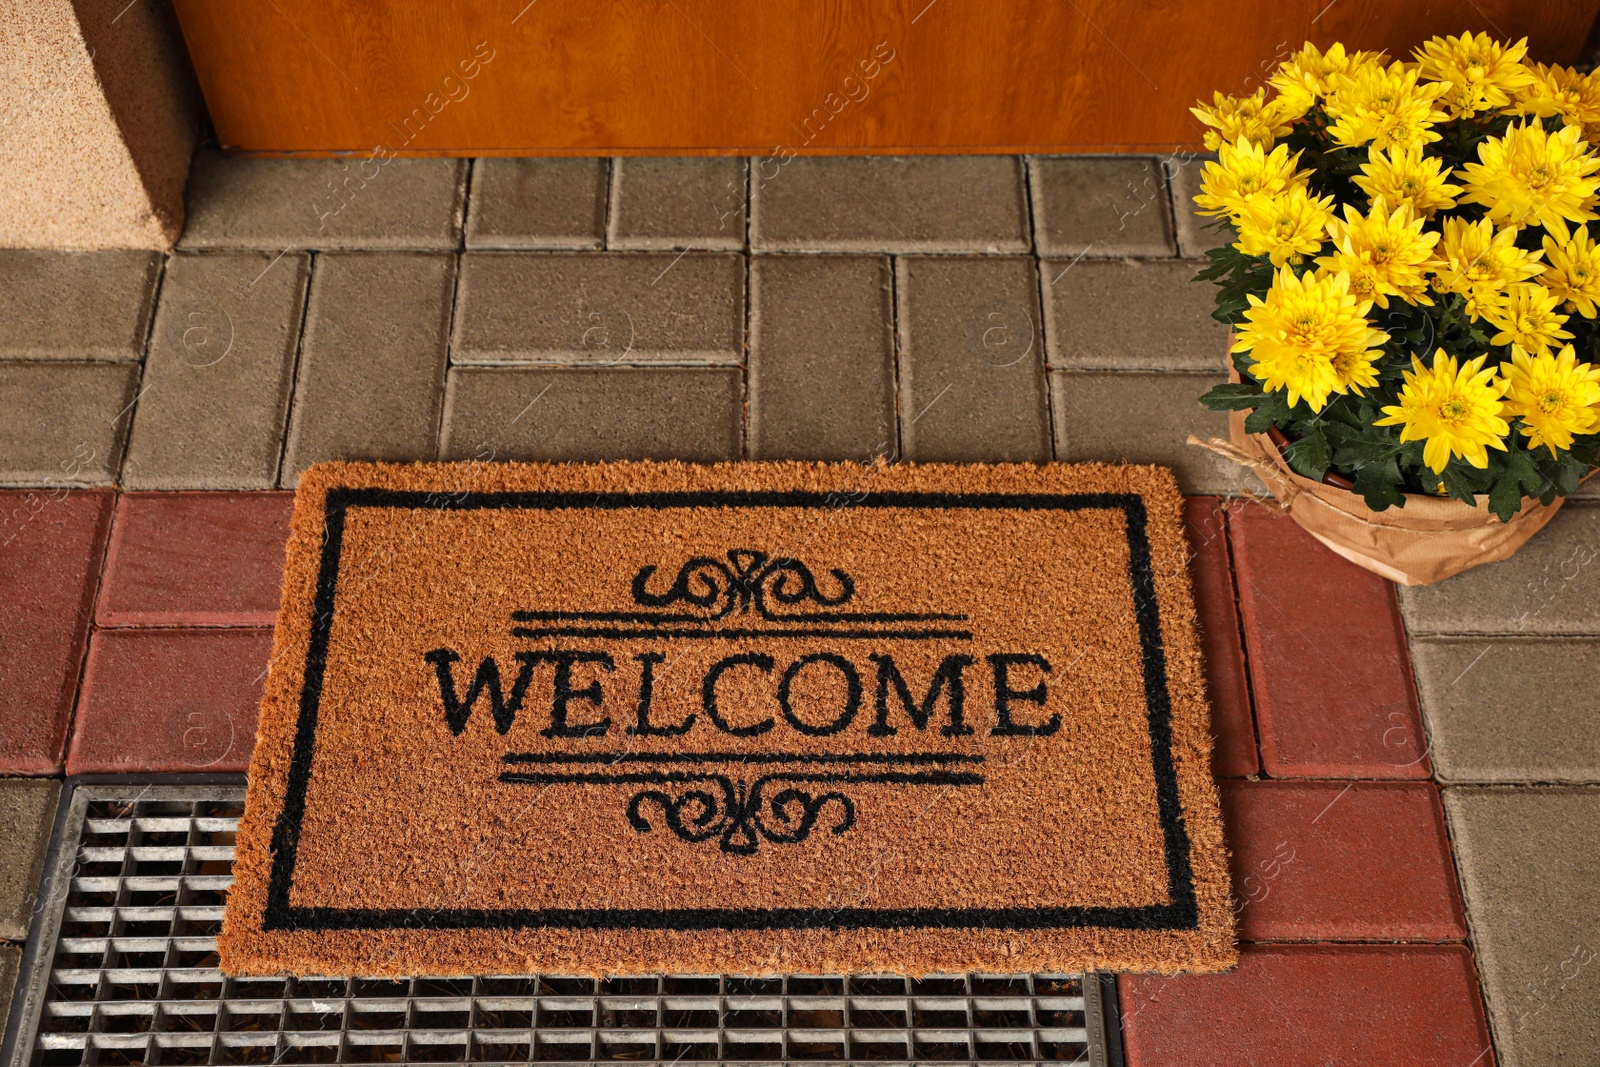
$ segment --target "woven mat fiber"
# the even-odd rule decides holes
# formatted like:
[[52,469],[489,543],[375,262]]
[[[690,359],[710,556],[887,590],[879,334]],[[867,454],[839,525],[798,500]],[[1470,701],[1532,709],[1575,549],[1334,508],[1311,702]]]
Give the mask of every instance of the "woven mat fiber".
[[223,970],[235,974],[710,973],[1217,971],[1237,959],[1179,497],[1171,472],[1155,467],[616,463],[596,465],[321,465],[302,475],[221,950]]

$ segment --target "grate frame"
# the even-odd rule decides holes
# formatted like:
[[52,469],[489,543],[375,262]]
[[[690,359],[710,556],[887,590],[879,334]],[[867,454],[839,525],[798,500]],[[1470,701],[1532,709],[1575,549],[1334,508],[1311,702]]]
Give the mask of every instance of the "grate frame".
[[244,794],[242,777],[67,780],[0,1056],[3,1067],[85,1064],[528,1063],[634,1063],[642,1065],[867,1063],[891,1067],[919,1064],[1067,1063],[1122,1067],[1114,981],[1106,975],[950,975],[917,979],[888,975],[788,975],[763,980],[688,974],[605,980],[542,975],[399,979],[229,978],[216,971],[214,938],[231,878],[233,837]]

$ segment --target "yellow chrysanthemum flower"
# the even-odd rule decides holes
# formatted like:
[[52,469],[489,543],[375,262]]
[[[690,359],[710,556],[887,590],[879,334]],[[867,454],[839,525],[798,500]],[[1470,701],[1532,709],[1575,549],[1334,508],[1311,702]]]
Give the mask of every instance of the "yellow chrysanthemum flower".
[[1242,214],[1250,197],[1258,194],[1270,196],[1277,195],[1296,185],[1303,185],[1311,171],[1295,171],[1300,154],[1289,155],[1287,146],[1278,146],[1268,154],[1262,148],[1241,138],[1234,144],[1221,145],[1218,161],[1205,163],[1202,169],[1201,191],[1194,198],[1200,214],[1212,216],[1235,216]]
[[1534,80],[1515,94],[1511,109],[1514,113],[1544,118],[1560,115],[1566,125],[1579,127],[1585,131],[1584,140],[1593,142],[1591,135],[1600,125],[1600,77],[1594,73],[1584,74],[1574,68],[1555,65],[1533,64],[1528,67]]
[[1387,309],[1389,296],[1399,296],[1411,303],[1433,304],[1426,295],[1424,269],[1431,263],[1433,249],[1441,235],[1436,232],[1423,232],[1424,219],[1414,217],[1409,206],[1404,204],[1390,211],[1382,196],[1374,200],[1371,212],[1363,217],[1353,206],[1345,205],[1345,219],[1331,218],[1327,228],[1336,250],[1315,260],[1318,267],[1350,274],[1352,292],[1359,298],[1372,300],[1379,306]]
[[1501,330],[1490,339],[1492,344],[1513,344],[1535,353],[1543,352],[1558,341],[1571,339],[1574,334],[1562,328],[1569,318],[1555,310],[1559,301],[1555,295],[1542,286],[1532,283],[1519,283],[1510,287],[1503,301],[1493,307],[1483,309],[1482,317]]
[[1495,377],[1495,368],[1483,369],[1486,355],[1481,355],[1459,367],[1456,360],[1441,348],[1436,351],[1431,370],[1413,355],[1413,369],[1405,372],[1398,404],[1381,408],[1386,417],[1375,420],[1375,425],[1401,425],[1401,441],[1424,440],[1424,462],[1435,474],[1442,473],[1452,457],[1460,457],[1479,470],[1488,466],[1487,448],[1506,449],[1504,439],[1511,429],[1502,415],[1502,384]]
[[1509,228],[1497,231],[1488,219],[1474,223],[1454,216],[1443,219],[1442,236],[1432,268],[1435,275],[1433,285],[1436,291],[1462,294],[1467,298],[1466,311],[1472,317],[1482,317],[1484,310],[1499,303],[1510,286],[1538,275],[1544,266],[1539,262],[1542,252],[1522,250],[1515,245],[1516,231]]
[[1303,399],[1315,412],[1323,409],[1332,393],[1357,392],[1376,381],[1372,366],[1388,337],[1373,327],[1366,317],[1372,303],[1352,295],[1347,274],[1308,271],[1300,278],[1287,268],[1280,269],[1264,300],[1253,295],[1231,351],[1252,353],[1250,373],[1270,391],[1287,391],[1291,406]]
[[1247,199],[1244,211],[1234,220],[1239,239],[1234,246],[1246,255],[1269,257],[1275,267],[1302,262],[1304,256],[1320,250],[1331,214],[1333,197],[1313,198],[1302,185],[1274,196],[1257,194]]
[[1283,106],[1276,101],[1266,102],[1264,86],[1248,97],[1233,97],[1215,91],[1213,105],[1207,108],[1203,100],[1189,110],[1208,127],[1203,136],[1205,147],[1211,151],[1220,151],[1222,144],[1233,144],[1241,138],[1270,149],[1277,139],[1289,131],[1290,116],[1285,115]]
[[1326,101],[1326,109],[1333,122],[1328,131],[1335,142],[1344,148],[1372,144],[1381,150],[1395,147],[1408,148],[1413,145],[1439,140],[1441,135],[1432,129],[1433,124],[1444,121],[1447,115],[1437,107],[1437,99],[1449,87],[1442,83],[1419,83],[1417,71],[1397,61],[1385,69],[1377,64],[1358,68],[1354,73],[1335,75],[1335,88]]
[[1572,240],[1562,243],[1547,235],[1542,240],[1548,266],[1538,281],[1560,300],[1570,304],[1585,318],[1595,318],[1600,296],[1600,245],[1596,245],[1586,227],[1573,230]]
[[1372,199],[1382,198],[1391,205],[1407,204],[1419,218],[1431,218],[1438,210],[1455,207],[1455,194],[1461,193],[1461,187],[1447,182],[1448,172],[1442,169],[1443,161],[1436,157],[1424,157],[1422,145],[1416,144],[1407,149],[1394,148],[1384,152],[1375,147],[1369,149],[1369,161],[1361,167],[1362,176],[1353,177],[1354,183]]
[[1307,41],[1300,50],[1277,67],[1268,84],[1277,91],[1286,108],[1297,108],[1302,115],[1317,101],[1327,96],[1333,89],[1335,75],[1348,74],[1359,67],[1383,61],[1382,53],[1359,52],[1347,54],[1342,43],[1334,42],[1324,54],[1311,42]]
[[1451,117],[1470,117],[1484,111],[1496,111],[1510,105],[1512,94],[1532,84],[1534,76],[1521,62],[1527,51],[1527,38],[1509,46],[1495,40],[1485,32],[1474,35],[1435,37],[1424,44],[1415,54],[1422,77],[1437,83],[1449,83],[1448,90],[1441,98]]
[[1378,383],[1376,361],[1382,354],[1381,348],[1357,352],[1339,352],[1334,355],[1332,362],[1335,383],[1334,392],[1341,394],[1353,393],[1360,396],[1366,387],[1374,386]]
[[1600,218],[1590,209],[1600,185],[1600,179],[1592,176],[1600,167],[1600,159],[1590,155],[1577,127],[1567,126],[1550,135],[1537,123],[1512,126],[1502,138],[1489,137],[1479,145],[1479,163],[1466,163],[1458,174],[1467,182],[1460,202],[1485,205],[1490,221],[1518,226],[1541,225],[1564,241],[1568,235],[1567,223]]
[[1520,348],[1513,348],[1511,362],[1500,367],[1505,392],[1505,413],[1522,419],[1521,433],[1528,437],[1529,448],[1549,447],[1553,458],[1558,450],[1571,449],[1574,435],[1589,434],[1600,430],[1600,367],[1577,361],[1573,345],[1567,344],[1556,354],[1547,352],[1532,357]]

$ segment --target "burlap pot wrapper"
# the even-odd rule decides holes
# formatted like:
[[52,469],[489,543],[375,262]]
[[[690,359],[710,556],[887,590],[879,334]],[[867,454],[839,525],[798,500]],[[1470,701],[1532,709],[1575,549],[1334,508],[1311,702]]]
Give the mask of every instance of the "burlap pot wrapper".
[[1508,558],[1549,521],[1565,500],[1559,496],[1548,506],[1528,498],[1509,522],[1502,522],[1489,510],[1486,496],[1474,507],[1454,499],[1407,493],[1405,507],[1376,512],[1367,507],[1359,494],[1296,475],[1267,435],[1245,432],[1246,411],[1233,411],[1229,420],[1231,441],[1189,439],[1190,443],[1211,449],[1254,471],[1277,500],[1263,503],[1290,517],[1334,552],[1364,568],[1403,585],[1430,585],[1475,566]]

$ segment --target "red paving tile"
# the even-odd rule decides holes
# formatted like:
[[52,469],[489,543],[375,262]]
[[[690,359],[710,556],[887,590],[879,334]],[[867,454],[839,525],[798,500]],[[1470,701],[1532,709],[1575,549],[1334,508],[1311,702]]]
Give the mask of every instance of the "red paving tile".
[[175,492],[171,493],[126,493],[119,502],[95,621],[102,626],[271,626],[275,621],[293,494],[285,492]]
[[1258,774],[1255,728],[1251,708],[1226,530],[1225,509],[1214,497],[1190,497],[1185,499],[1185,523],[1191,551],[1189,567],[1200,628],[1215,742],[1212,765],[1218,777],[1240,777]]
[[1430,772],[1405,637],[1392,585],[1332,553],[1293,522],[1254,504],[1230,508],[1228,524],[1238,576],[1239,599],[1260,740],[1263,771],[1269,776],[1427,778]]
[[1273,946],[1244,946],[1238,967],[1229,974],[1194,976],[1128,975],[1118,980],[1128,1067],[1188,1067],[1217,1064],[1232,1067],[1388,1067],[1489,1067],[1493,1064],[1473,960],[1465,946]]
[[0,605],[0,650],[0,774],[50,774],[59,772],[113,501],[111,491],[40,489],[0,492]]
[[1226,781],[1220,787],[1242,940],[1462,940],[1467,934],[1437,787],[1425,782]]
[[272,631],[263,629],[100,630],[92,640],[67,762],[68,773],[231,772],[246,771],[253,746],[259,701],[271,648]]

